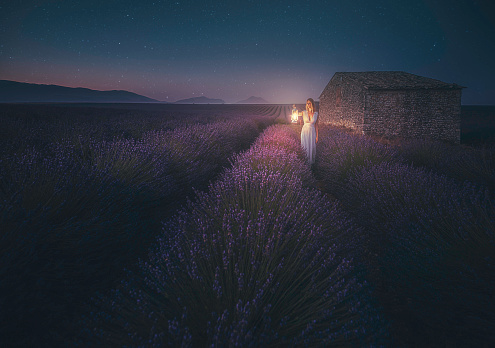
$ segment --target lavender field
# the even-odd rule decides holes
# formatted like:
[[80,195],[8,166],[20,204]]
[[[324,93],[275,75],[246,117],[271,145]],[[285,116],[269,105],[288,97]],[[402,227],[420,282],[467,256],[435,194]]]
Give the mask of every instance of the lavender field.
[[0,291],[1,339],[13,345],[27,346],[45,344],[51,346],[75,335],[73,319],[80,313],[82,304],[100,291],[107,291],[123,274],[124,268],[132,269],[139,258],[143,257],[160,230],[161,224],[183,204],[194,189],[203,189],[227,166],[232,155],[248,148],[264,128],[272,124],[285,108],[281,106],[226,107],[220,110],[206,106],[181,108],[171,107],[154,110],[135,110],[127,106],[123,109],[51,105],[7,105],[2,108],[2,133],[0,138],[1,216]]
[[300,126],[288,124],[289,105],[148,105],[3,105],[1,109],[0,160],[1,210],[0,261],[0,340],[7,346],[340,346],[489,346],[495,342],[495,308],[491,291],[495,286],[495,148],[490,143],[453,145],[425,140],[407,140],[389,144],[321,124],[315,166],[309,167],[300,146]]

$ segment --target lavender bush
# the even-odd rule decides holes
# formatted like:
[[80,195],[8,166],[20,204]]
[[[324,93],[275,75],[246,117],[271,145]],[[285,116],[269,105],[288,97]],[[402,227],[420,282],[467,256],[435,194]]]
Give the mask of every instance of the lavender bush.
[[[384,252],[382,268],[389,273],[387,277],[400,287],[400,293],[404,296],[414,299],[410,307],[422,320],[436,327],[449,327],[466,336],[484,337],[495,328],[494,306],[488,305],[490,296],[486,289],[493,287],[495,280],[492,275],[494,270],[493,255],[495,251],[495,208],[486,191],[481,190],[468,183],[460,184],[447,177],[402,165],[381,164],[367,169],[361,169],[348,183],[351,200],[370,229],[382,234],[377,244],[381,244]],[[470,318],[465,313],[472,313]]]
[[[437,330],[435,339],[440,343],[442,334],[449,340],[466,344],[494,341],[495,309],[491,303],[489,289],[494,287],[495,221],[495,208],[488,191],[469,182],[462,182],[424,169],[403,164],[398,156],[373,156],[360,161],[360,156],[346,163],[346,154],[361,146],[355,153],[368,153],[371,140],[354,140],[347,135],[340,136],[334,133],[331,137],[342,140],[344,152],[339,152],[326,145],[319,147],[319,169],[329,191],[337,195],[344,206],[367,232],[372,256],[369,267],[378,267],[381,280],[377,279],[385,302],[389,301],[388,311],[396,311],[397,304],[392,305],[394,295],[398,297],[398,302],[416,319],[406,322],[408,326],[428,326]],[[416,153],[415,164],[422,163],[431,168],[435,162],[435,153],[454,158],[443,150],[432,150],[429,158],[426,149]],[[323,132],[323,144],[328,144],[327,135]],[[451,148],[452,154],[459,150]],[[405,319],[396,317],[400,321]]]
[[[154,131],[146,133],[143,137],[145,142],[154,146],[169,157],[173,167],[171,172],[177,182],[190,182],[217,172],[222,168],[229,164],[228,160],[231,155],[246,148],[258,136],[260,129],[257,123],[252,120],[231,120],[229,121],[217,122],[214,126],[208,125],[195,125],[177,129],[173,131]],[[176,185],[180,188],[185,185]]]
[[[60,114],[55,120],[32,119],[16,126],[26,127],[26,138],[36,140],[30,145],[14,134],[2,149],[0,161],[0,224],[2,228],[0,239],[0,294],[2,326],[0,336],[7,345],[50,345],[71,334],[71,319],[80,308],[80,304],[97,291],[107,290],[122,273],[122,267],[129,266],[145,253],[149,242],[160,228],[159,220],[174,211],[196,187],[205,187],[212,178],[217,175],[232,154],[248,147],[263,127],[273,121],[273,116],[258,115],[243,119],[218,121],[210,124],[177,127],[173,130],[148,131],[143,125],[138,138],[129,137],[130,133],[121,131],[134,121],[139,129],[139,122],[126,119],[113,123],[112,132],[121,136],[97,138],[98,133],[83,133],[98,129],[99,124],[95,118],[88,115],[89,121],[75,120],[85,125],[82,129],[72,128],[69,121],[62,122]],[[51,139],[37,138],[31,122],[54,132]],[[163,142],[156,139],[161,135],[167,138]]]
[[495,147],[488,145],[481,147],[455,146],[438,141],[420,139],[404,141],[399,148],[402,156],[409,162],[417,166],[424,167],[454,178],[462,182],[466,180],[481,185],[488,187],[492,192],[495,192],[495,153]]
[[305,155],[300,144],[300,140],[295,136],[295,132],[291,129],[287,127],[270,127],[259,137],[254,145],[245,153],[233,157],[234,163],[234,168],[241,170],[245,169],[264,170],[271,172],[278,172],[284,174],[290,174],[298,176],[307,187],[314,187],[314,179],[309,168],[305,163]]
[[260,130],[271,124],[283,108],[282,106],[236,105],[177,105],[146,104],[134,105],[101,105],[97,107],[37,105],[2,105],[0,109],[0,121],[3,126],[0,130],[0,157],[34,147],[39,151],[54,142],[71,141],[77,145],[82,139],[83,143],[92,139],[100,141],[111,141],[116,138],[137,140],[142,138],[147,132],[172,130],[178,127],[183,127],[208,124],[220,121],[248,119],[255,122]]
[[342,255],[347,252],[344,235],[355,233],[353,224],[343,215],[337,203],[328,201],[322,194],[305,187],[309,172],[296,141],[298,135],[286,128],[269,128],[248,151],[235,157],[232,169],[227,170],[217,182],[211,184],[207,193],[198,192],[195,200],[173,220],[165,225],[157,246],[150,254],[148,261],[142,261],[140,272],[130,274],[110,296],[96,298],[93,313],[84,322],[84,342],[130,346],[197,345],[224,346],[240,346],[361,345],[381,342],[386,327],[373,306],[368,286],[357,278],[353,260]]
[[[0,284],[2,307],[2,339],[10,345],[30,345],[36,342],[49,342],[53,334],[50,329],[59,326],[64,326],[65,322],[57,323],[59,313],[69,315],[73,312],[76,299],[86,296],[83,289],[97,288],[102,284],[94,281],[96,275],[106,275],[109,270],[118,269],[123,255],[133,251],[125,243],[130,241],[133,231],[137,228],[147,228],[148,222],[139,218],[141,213],[133,206],[140,203],[121,182],[113,179],[106,173],[82,166],[69,148],[62,149],[60,155],[53,158],[44,157],[35,152],[18,157],[14,156],[6,163],[2,163],[1,175],[2,179],[1,222],[2,226],[0,264],[0,275],[3,280]],[[116,250],[113,256],[108,250]]]
[[358,167],[364,167],[384,162],[401,162],[402,160],[399,154],[393,147],[381,144],[369,138],[351,134],[332,128],[328,126],[322,125],[319,132],[319,141],[317,145],[317,151],[315,167],[316,176],[324,181],[328,191],[338,195],[340,187],[354,169]]

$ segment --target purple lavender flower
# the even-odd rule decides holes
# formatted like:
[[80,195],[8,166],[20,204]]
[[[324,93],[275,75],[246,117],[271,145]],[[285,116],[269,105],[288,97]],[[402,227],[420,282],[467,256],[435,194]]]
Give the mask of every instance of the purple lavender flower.
[[[106,291],[122,274],[122,267],[133,264],[138,257],[143,255],[160,227],[159,219],[174,212],[196,188],[204,188],[229,164],[228,160],[234,153],[247,149],[262,130],[272,123],[281,107],[271,106],[263,110],[256,106],[248,107],[228,106],[220,110],[206,107],[188,112],[175,109],[171,111],[154,111],[34,106],[18,106],[10,113],[1,115],[4,132],[0,140],[0,223],[2,227],[0,264],[9,266],[0,268],[0,285],[3,326],[0,330],[0,336],[19,346],[34,346],[44,344],[47,333],[54,337],[68,331],[66,319],[73,316],[85,298],[96,291]],[[181,331],[182,337],[187,341],[187,331]]]
[[[354,226],[341,211],[337,203],[330,201],[319,192],[305,187],[304,181],[310,177],[309,169],[297,152],[301,147],[289,139],[298,137],[285,127],[269,128],[248,151],[234,157],[232,168],[225,171],[219,180],[210,184],[208,192],[198,192],[195,200],[190,202],[185,210],[164,225],[162,236],[146,261],[142,261],[140,271],[129,276],[111,296],[98,301],[98,306],[104,310],[94,314],[88,324],[103,329],[95,334],[98,340],[110,342],[120,337],[119,344],[144,344],[151,337],[160,337],[160,344],[183,343],[184,331],[190,335],[192,344],[251,346],[318,344],[357,344],[380,342],[385,326],[373,304],[368,286],[359,280],[352,258],[345,256],[351,249],[345,243],[355,231]],[[163,330],[172,324],[174,330]],[[160,327],[161,331],[155,332],[150,329]],[[185,320],[179,324],[179,316]]]
[[[491,193],[480,185],[483,181],[468,179],[469,175],[451,170],[452,166],[437,160],[441,157],[447,158],[458,167],[463,153],[474,153],[467,149],[436,143],[431,146],[421,147],[425,143],[408,142],[400,151],[374,144],[372,139],[354,137],[336,130],[323,128],[321,148],[318,153],[317,174],[324,180],[326,190],[338,197],[342,205],[366,231],[370,256],[364,259],[371,271],[379,274],[380,279],[373,279],[379,284],[390,289],[399,302],[417,317],[416,325],[428,325],[443,334],[452,336],[465,343],[493,341],[495,310],[485,289],[492,289],[494,265],[492,256],[495,252],[495,209]],[[411,158],[415,166],[405,165]],[[473,182],[463,182],[462,177]]]

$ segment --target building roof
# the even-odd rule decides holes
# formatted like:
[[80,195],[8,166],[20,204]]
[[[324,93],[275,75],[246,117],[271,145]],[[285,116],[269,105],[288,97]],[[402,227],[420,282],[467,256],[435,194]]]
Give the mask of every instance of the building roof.
[[441,81],[404,72],[400,71],[370,71],[368,72],[337,72],[332,79],[341,77],[343,79],[360,85],[366,89],[373,90],[399,90],[422,89],[458,89],[465,88],[454,83],[446,83]]

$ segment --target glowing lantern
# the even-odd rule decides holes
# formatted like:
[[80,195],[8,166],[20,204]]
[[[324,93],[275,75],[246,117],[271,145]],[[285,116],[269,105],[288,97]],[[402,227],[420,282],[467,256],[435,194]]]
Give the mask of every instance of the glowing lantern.
[[291,119],[292,123],[294,123],[298,122],[298,111],[297,109],[293,109],[292,112]]

